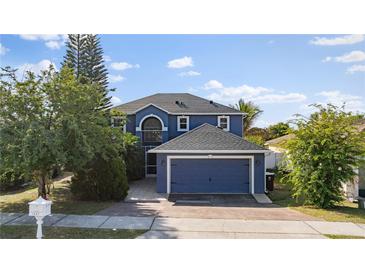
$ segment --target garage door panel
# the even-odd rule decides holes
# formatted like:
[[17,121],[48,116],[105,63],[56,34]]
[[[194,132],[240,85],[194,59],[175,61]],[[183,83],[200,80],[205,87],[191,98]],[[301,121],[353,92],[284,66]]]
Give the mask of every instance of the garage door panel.
[[249,193],[249,161],[246,159],[171,159],[171,192],[174,193]]

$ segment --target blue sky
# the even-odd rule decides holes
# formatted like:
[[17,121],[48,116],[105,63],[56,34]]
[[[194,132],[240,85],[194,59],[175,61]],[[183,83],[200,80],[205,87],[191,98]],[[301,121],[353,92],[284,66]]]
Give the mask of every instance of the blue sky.
[[[328,102],[339,104],[346,100],[348,110],[365,112],[365,35],[359,35],[101,35],[101,43],[104,50],[106,63],[110,76],[110,87],[117,89],[112,94],[114,103],[119,104],[158,92],[187,92],[225,104],[233,104],[240,98],[253,101],[265,111],[256,125],[263,127],[276,122],[289,120],[296,113],[309,114],[312,110],[307,104]],[[59,69],[65,50],[65,35],[0,35],[0,50],[1,66],[9,65],[19,69],[19,76],[22,71],[30,69],[36,72],[52,63]]]

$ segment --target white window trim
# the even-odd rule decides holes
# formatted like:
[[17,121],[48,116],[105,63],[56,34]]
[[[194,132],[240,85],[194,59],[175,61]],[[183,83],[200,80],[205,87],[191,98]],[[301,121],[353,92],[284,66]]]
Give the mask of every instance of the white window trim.
[[[177,131],[181,132],[185,132],[190,130],[189,120],[189,116],[177,116]],[[186,120],[187,128],[185,129],[180,128],[180,119],[182,118],[186,118],[187,122]]]
[[144,121],[145,120],[150,117],[153,117],[157,119],[161,122],[162,130],[163,131],[168,131],[168,129],[169,128],[165,127],[163,120],[158,116],[154,114],[149,114],[145,116],[141,119],[138,127],[136,127],[136,131],[141,131],[142,129],[142,125]]
[[127,132],[126,125],[127,127],[126,123],[123,125],[123,133],[126,133]]
[[254,194],[255,185],[254,170],[254,156],[240,155],[168,155],[167,158],[167,194],[171,194],[171,160],[174,159],[249,159],[250,168],[249,171],[249,188],[250,194]]
[[217,123],[218,127],[221,127],[221,120],[220,122],[221,118],[226,118],[227,120],[227,128],[223,129],[225,131],[230,131],[230,116],[222,115],[223,116],[218,116],[217,119]]

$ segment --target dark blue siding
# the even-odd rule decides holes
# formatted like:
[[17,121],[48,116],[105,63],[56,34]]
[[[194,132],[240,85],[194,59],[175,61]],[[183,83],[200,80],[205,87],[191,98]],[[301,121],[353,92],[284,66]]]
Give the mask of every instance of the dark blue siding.
[[264,193],[265,191],[265,158],[264,153],[259,153],[261,154],[254,154],[254,159],[255,165],[254,169],[255,187],[255,193]]
[[156,180],[157,182],[156,189],[158,193],[167,193],[167,172],[166,163],[167,165],[166,158],[167,160],[166,154],[157,154],[157,169]]
[[[205,123],[208,123],[217,127],[218,115],[186,115],[189,116],[189,129],[191,130]],[[230,132],[231,132],[237,135],[242,136],[242,116],[240,115],[231,115],[230,118]],[[177,131],[177,115],[169,115],[169,140],[170,140],[184,133],[186,132],[181,132]]]
[[230,132],[231,132],[239,136],[243,136],[243,128],[242,119],[245,119],[240,115],[234,115],[230,116]]
[[171,162],[171,193],[249,193],[249,161],[241,159],[173,159]]
[[126,131],[131,133],[135,135],[136,134],[135,130],[136,126],[136,116],[134,115],[129,115],[127,116]]

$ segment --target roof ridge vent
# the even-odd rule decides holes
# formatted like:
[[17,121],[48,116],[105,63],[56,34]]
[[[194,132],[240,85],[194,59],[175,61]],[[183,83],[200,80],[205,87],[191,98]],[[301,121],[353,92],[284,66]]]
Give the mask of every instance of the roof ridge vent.
[[214,104],[214,101],[212,100],[209,101],[210,104]]

